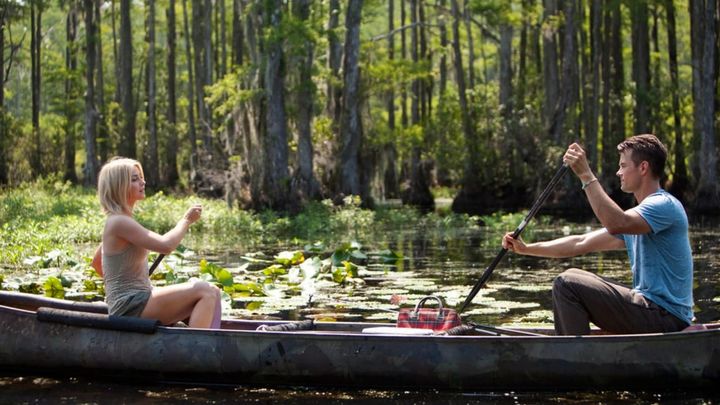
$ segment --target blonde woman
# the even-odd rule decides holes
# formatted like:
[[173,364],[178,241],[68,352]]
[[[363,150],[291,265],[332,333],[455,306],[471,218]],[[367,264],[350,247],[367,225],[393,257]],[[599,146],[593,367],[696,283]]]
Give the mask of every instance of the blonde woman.
[[95,254],[92,265],[104,279],[107,304],[111,315],[137,316],[142,318],[157,319],[163,324],[171,324],[189,318],[189,327],[206,328],[220,326],[220,290],[215,286],[203,281],[197,281],[163,287],[153,287],[150,283],[148,269],[148,252],[153,251],[168,255],[178,246],[191,225],[200,219],[202,212],[202,205],[191,206],[174,228],[162,235],[146,229],[133,218],[133,209],[136,203],[145,198],[145,181],[142,167],[138,161],[126,158],[115,158],[103,166],[98,177],[98,196],[103,210],[107,217],[101,243]]

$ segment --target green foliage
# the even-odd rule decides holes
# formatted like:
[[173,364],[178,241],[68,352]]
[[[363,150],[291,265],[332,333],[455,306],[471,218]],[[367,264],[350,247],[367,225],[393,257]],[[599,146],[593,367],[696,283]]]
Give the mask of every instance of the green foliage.
[[242,85],[247,79],[252,70],[248,67],[244,67],[227,74],[212,85],[206,87],[206,91],[207,95],[205,100],[212,112],[216,122],[222,123],[219,129],[224,128],[227,122],[226,118],[239,106],[246,102],[258,97],[262,94],[261,90],[244,88]]
[[204,278],[206,281],[213,282],[220,285],[225,292],[234,292],[234,283],[232,274],[227,270],[215,264],[209,263],[204,259],[200,261],[200,276],[209,276]]
[[60,279],[56,277],[48,277],[44,283],[43,288],[45,296],[56,298],[60,298],[61,299],[65,297],[65,288],[62,283]]
[[78,261],[69,259],[78,256],[74,246],[93,241],[97,241],[102,230],[103,217],[99,210],[96,198],[92,193],[81,188],[71,186],[51,176],[34,183],[0,192],[0,263],[11,266],[29,265],[47,267],[54,261],[59,260],[55,265],[73,265]]

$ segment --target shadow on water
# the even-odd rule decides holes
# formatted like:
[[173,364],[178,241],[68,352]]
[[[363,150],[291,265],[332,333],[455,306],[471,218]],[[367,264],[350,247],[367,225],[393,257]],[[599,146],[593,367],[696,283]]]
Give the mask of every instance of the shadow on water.
[[[383,321],[394,320],[398,306],[390,303],[390,297],[395,294],[405,297],[404,306],[412,305],[421,297],[432,294],[442,297],[448,306],[457,307],[464,299],[474,283],[499,249],[499,235],[488,235],[486,228],[446,229],[442,231],[421,229],[383,229],[361,242],[368,252],[390,249],[400,252],[404,259],[391,265],[380,263],[376,256],[371,255],[360,275],[359,284],[341,285],[331,282],[317,283],[311,300],[296,296],[267,299],[253,298],[238,301],[225,313],[227,317],[301,319],[306,318]],[[157,384],[62,377],[0,376],[0,403],[157,403],[178,402],[201,403],[231,403],[239,402],[303,404],[308,403],[382,403],[435,404],[496,403],[500,404],[521,403],[711,403],[720,401],[719,392],[618,392],[614,391],[560,392],[496,392],[456,393],[452,392],[360,390],[225,386],[196,386],[184,384]],[[569,267],[583,268],[624,283],[630,283],[631,277],[624,252],[612,252],[568,259],[552,260],[508,255],[498,267],[487,285],[475,299],[462,318],[490,325],[515,325],[552,327],[551,292],[552,278]],[[720,319],[720,233],[717,226],[692,228],[691,237],[694,256],[696,317],[703,323]],[[534,229],[524,235],[527,240],[540,240],[590,230],[587,224],[576,224],[567,229]],[[237,247],[235,255],[223,254],[221,264],[231,270],[242,264],[241,255],[249,251],[245,247]],[[273,245],[256,249],[270,252],[299,247]]]
[[150,384],[68,377],[10,377],[0,377],[1,402],[16,404],[55,404],[59,403],[110,404],[211,403],[217,404],[242,403],[255,403],[312,404],[320,402],[327,404],[357,403],[362,404],[468,404],[473,403],[496,404],[564,403],[583,404],[611,403],[624,404],[706,404],[720,400],[720,393],[681,391],[647,392],[613,391],[526,392],[520,391],[450,392],[432,390],[422,391],[393,391],[366,389],[316,389],[309,387],[264,387],[180,384],[171,382]]

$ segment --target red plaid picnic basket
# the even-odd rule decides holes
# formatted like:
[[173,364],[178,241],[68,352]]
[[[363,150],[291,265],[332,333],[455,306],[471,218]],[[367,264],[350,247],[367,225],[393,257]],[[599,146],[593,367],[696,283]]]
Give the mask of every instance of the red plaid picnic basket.
[[[439,297],[433,296],[428,296],[421,299],[417,304],[414,309],[405,308],[400,310],[396,326],[400,328],[415,328],[432,329],[436,331],[442,331],[447,330],[462,324],[460,317],[455,310],[443,307],[443,302]],[[438,304],[438,308],[424,308],[423,306],[427,300],[435,300]]]

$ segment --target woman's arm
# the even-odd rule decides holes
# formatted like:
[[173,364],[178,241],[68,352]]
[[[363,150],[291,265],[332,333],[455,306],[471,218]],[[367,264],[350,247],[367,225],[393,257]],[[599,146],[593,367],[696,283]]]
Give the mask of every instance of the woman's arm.
[[153,251],[165,254],[171,253],[180,243],[190,226],[200,218],[202,211],[202,207],[198,204],[189,209],[173,229],[162,235],[145,228],[132,218],[124,215],[116,215],[108,218],[104,235],[106,245],[112,240],[115,244],[116,249],[111,250],[121,250],[121,246],[128,243]]
[[100,277],[103,277],[102,262],[102,242],[98,247],[95,252],[92,260],[91,265],[95,270]]

